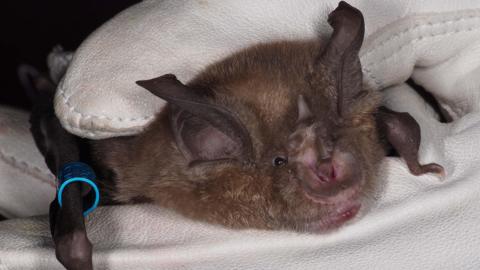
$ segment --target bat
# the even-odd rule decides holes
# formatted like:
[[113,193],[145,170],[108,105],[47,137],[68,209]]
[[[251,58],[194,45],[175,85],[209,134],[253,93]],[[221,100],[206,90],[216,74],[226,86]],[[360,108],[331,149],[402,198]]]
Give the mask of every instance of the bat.
[[[169,102],[142,133],[132,136],[95,140],[80,139],[62,129],[52,110],[51,93],[43,104],[44,111],[32,114],[32,133],[52,172],[67,161],[80,160],[88,162],[97,172],[105,204],[153,203],[176,211],[190,218],[237,229],[248,228],[323,233],[338,228],[356,216],[362,208],[366,208],[367,197],[379,186],[379,180],[375,176],[379,163],[385,156],[389,147],[393,147],[406,162],[413,175],[429,173],[443,174],[443,167],[434,163],[422,165],[418,161],[418,151],[420,140],[420,127],[408,113],[398,113],[381,106],[381,93],[362,88],[362,71],[358,55],[364,36],[364,20],[361,11],[342,1],[329,16],[328,21],[334,31],[328,40],[281,41],[258,44],[235,53],[207,67],[192,80],[184,84],[171,74],[135,82],[155,96]],[[71,203],[60,209],[53,201],[51,210],[53,233],[58,259],[69,269],[92,269],[91,256],[91,245],[86,235],[81,213],[82,187],[79,183],[68,190]]]

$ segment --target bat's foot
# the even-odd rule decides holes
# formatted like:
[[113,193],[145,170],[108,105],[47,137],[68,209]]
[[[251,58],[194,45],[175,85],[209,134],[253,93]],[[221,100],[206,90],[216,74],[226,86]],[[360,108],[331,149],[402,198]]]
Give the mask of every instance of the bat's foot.
[[92,245],[88,239],[85,231],[73,231],[73,232],[60,236],[55,239],[56,251],[56,256],[59,261],[69,270],[93,270],[92,257]]

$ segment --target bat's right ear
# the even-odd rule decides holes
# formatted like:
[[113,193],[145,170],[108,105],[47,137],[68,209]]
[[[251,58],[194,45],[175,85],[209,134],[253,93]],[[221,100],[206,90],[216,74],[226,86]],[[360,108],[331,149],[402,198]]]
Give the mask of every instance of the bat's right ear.
[[39,100],[50,99],[54,97],[56,87],[48,77],[40,72],[34,67],[29,65],[24,64],[20,65],[17,71],[19,80],[26,93],[32,104],[38,104]]

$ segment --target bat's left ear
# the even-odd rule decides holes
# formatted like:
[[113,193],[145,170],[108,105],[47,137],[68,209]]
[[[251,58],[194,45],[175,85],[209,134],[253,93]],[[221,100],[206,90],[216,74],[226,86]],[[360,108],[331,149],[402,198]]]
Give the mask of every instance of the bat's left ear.
[[253,145],[248,131],[238,117],[227,108],[219,105],[211,101],[201,89],[195,89],[183,84],[172,74],[168,74],[151,80],[137,81],[138,84],[157,96],[165,100],[171,104],[170,112],[171,126],[176,143],[180,150],[188,160],[191,165],[199,162],[220,160],[227,159],[234,159],[242,161],[249,161],[253,156]]
[[323,70],[328,70],[333,78],[335,82],[338,95],[337,98],[337,110],[340,116],[345,113],[345,109],[352,98],[362,90],[362,73],[361,66],[358,54],[363,42],[364,34],[364,19],[362,13],[357,9],[343,1],[341,1],[336,9],[329,14],[328,21],[333,28],[333,33],[325,48],[315,64],[324,66]]

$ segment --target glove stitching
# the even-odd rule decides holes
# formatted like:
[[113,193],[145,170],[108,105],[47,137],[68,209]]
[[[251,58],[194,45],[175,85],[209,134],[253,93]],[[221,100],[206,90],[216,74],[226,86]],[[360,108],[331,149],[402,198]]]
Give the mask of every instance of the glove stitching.
[[20,160],[14,156],[10,155],[8,155],[0,150],[0,159],[4,161],[5,163],[18,170],[22,172],[24,172],[30,175],[44,183],[45,183],[53,187],[55,187],[52,175],[38,167],[30,164],[26,161]]
[[[78,115],[83,119],[93,118],[94,119],[104,119],[108,121],[126,122],[147,121],[151,120],[155,115],[142,116],[133,118],[111,117],[104,115],[100,115],[86,114],[77,110],[77,109],[74,105],[70,103],[71,95],[67,97],[65,92],[65,88],[62,81],[58,88],[59,88],[59,94],[61,97],[64,104],[73,113]],[[479,19],[478,15],[472,15],[465,17],[461,17],[457,19],[444,21],[436,23],[429,23],[417,24],[401,32],[394,35],[389,38],[365,53],[362,57],[370,54],[375,50],[389,42],[394,39],[413,31],[422,26],[436,26],[474,19]],[[470,27],[466,29],[461,29],[454,31],[449,31],[444,33],[427,35],[418,37],[401,46],[396,50],[397,52],[381,59],[379,62],[385,62],[389,59],[397,55],[399,51],[410,45],[422,40],[425,38],[444,36],[462,32],[470,32],[479,29]],[[117,132],[111,132],[87,131],[79,125],[73,125],[62,120],[62,124],[71,130],[77,131],[84,135],[87,135],[93,137],[99,134],[117,134]],[[366,75],[373,80],[378,89],[381,85],[381,82],[373,74],[369,67],[373,67],[379,63],[369,63],[363,69]]]
[[379,79],[374,76],[370,68],[366,68],[368,67],[366,66],[374,68],[373,67],[377,66],[382,63],[385,62],[399,54],[399,52],[405,48],[406,47],[423,40],[427,38],[431,38],[443,36],[446,36],[463,32],[469,32],[476,31],[480,30],[480,28],[476,28],[470,27],[471,28],[463,29],[459,29],[454,31],[450,31],[442,33],[438,33],[421,36],[409,41],[409,42],[395,49],[396,52],[391,54],[388,56],[384,57],[376,62],[377,63],[372,62],[366,65],[363,69],[367,76],[371,78],[374,82],[376,86],[376,88],[381,88],[382,84]]
[[411,27],[410,27],[405,30],[395,34],[391,36],[387,39],[381,42],[363,54],[362,53],[362,57],[365,57],[369,55],[375,51],[379,49],[377,48],[383,47],[388,43],[394,39],[398,38],[410,32],[412,32],[418,28],[423,26],[434,27],[449,24],[465,21],[473,19],[478,19],[480,18],[478,14],[474,14],[476,15],[471,15],[464,17],[457,18],[457,19],[442,21],[434,23],[430,22],[422,23],[416,23]]

